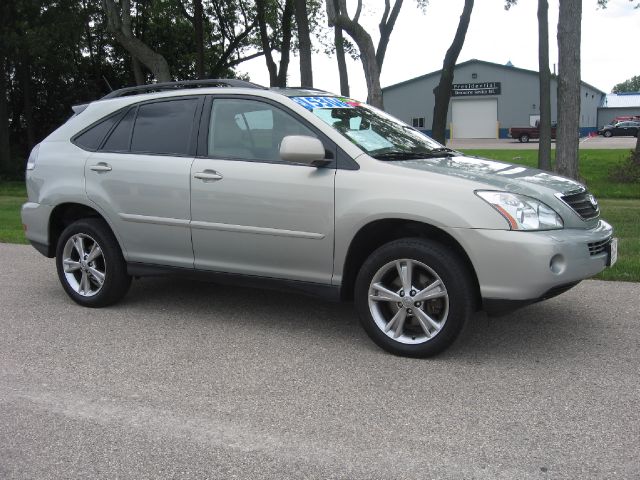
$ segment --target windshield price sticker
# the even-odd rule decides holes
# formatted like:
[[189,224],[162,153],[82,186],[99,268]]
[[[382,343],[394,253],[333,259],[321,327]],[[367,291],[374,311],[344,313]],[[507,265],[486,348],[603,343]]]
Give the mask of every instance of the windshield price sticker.
[[313,110],[319,108],[352,108],[352,106],[339,98],[322,96],[316,96],[314,97],[291,97],[291,99],[305,108],[309,110]]

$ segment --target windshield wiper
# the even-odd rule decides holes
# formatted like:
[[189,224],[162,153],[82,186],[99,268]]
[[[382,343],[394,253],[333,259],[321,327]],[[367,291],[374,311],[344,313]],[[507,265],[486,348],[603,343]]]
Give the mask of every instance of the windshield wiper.
[[397,151],[391,151],[393,152],[388,152],[372,155],[372,157],[381,160],[386,160],[390,161],[399,160],[408,160],[424,158],[424,154],[422,153],[405,152]]
[[429,154],[452,154],[450,155],[441,155],[444,156],[454,156],[458,154],[459,152],[450,148],[446,147],[439,147],[441,148],[437,148],[430,150]]
[[381,160],[393,161],[421,159],[439,157],[451,157],[456,156],[460,153],[447,147],[442,147],[427,151],[419,152],[410,152],[394,151],[381,153],[372,155],[375,158]]

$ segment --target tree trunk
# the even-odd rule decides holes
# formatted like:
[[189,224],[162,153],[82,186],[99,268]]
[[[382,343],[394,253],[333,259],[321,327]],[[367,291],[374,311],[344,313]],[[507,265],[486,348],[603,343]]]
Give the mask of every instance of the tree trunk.
[[556,171],[560,174],[574,179],[578,178],[579,131],[580,111],[580,57],[582,4],[581,0],[560,0],[558,28],[559,65],[558,80],[558,121],[556,147]]
[[268,33],[266,14],[266,0],[256,0],[256,15],[258,23],[261,45],[264,52],[266,65],[269,73],[271,87],[277,86],[278,78],[277,66],[273,58],[271,50],[271,45]]
[[638,131],[637,135],[636,133],[637,139],[635,149],[633,156],[634,163],[640,166],[640,131]]
[[7,87],[7,77],[6,58],[4,54],[0,58],[0,173],[11,170],[10,140],[9,135],[9,123],[7,101],[8,88]]
[[348,17],[346,13],[346,0],[339,0],[340,9],[337,12],[333,0],[327,0],[326,3],[330,26],[338,26],[348,33],[358,46],[363,67],[368,93],[367,102],[376,107],[383,109],[383,102],[382,93],[380,85],[380,73],[376,58],[376,54],[372,39],[364,27],[358,23],[358,19],[362,4],[361,0],[358,3],[358,11],[353,20]]
[[539,104],[540,108],[539,139],[538,168],[551,171],[551,97],[550,86],[551,76],[549,66],[548,12],[548,0],[538,0],[538,9],[539,59],[539,91],[540,95]]
[[306,0],[295,0],[295,15],[298,33],[300,64],[301,87],[313,87],[313,78],[312,63],[311,44],[309,26],[306,5]]
[[452,43],[446,53],[441,74],[439,83],[433,90],[435,98],[432,127],[432,137],[437,141],[444,144],[446,140],[446,123],[453,82],[455,65],[464,42],[470,21],[472,11],[474,4],[474,0],[465,0],[463,11]]
[[[343,29],[339,26],[334,24],[334,44],[335,44],[338,67],[340,83],[340,94],[346,97],[350,96],[350,90],[348,80],[348,74],[345,55]],[[332,0],[332,4],[335,12],[340,12],[339,0]]]
[[146,82],[142,69],[141,65],[137,58],[131,55],[131,64],[134,78],[136,85],[144,85]]
[[196,46],[196,74],[198,79],[205,79],[205,58],[204,35],[204,30],[203,26],[204,18],[204,14],[202,0],[193,0],[193,6],[194,10],[193,19],[194,34]]
[[335,44],[339,75],[340,83],[340,92],[342,96],[349,97],[350,93],[349,83],[344,48],[344,39],[342,30],[337,24],[334,28]]
[[403,3],[403,0],[396,0],[392,10],[390,7],[390,0],[385,0],[385,9],[380,23],[379,24],[380,37],[376,53],[376,59],[379,71],[381,71],[390,37],[391,34]]
[[23,111],[26,133],[27,150],[30,152],[36,143],[36,137],[34,127],[34,117],[33,119],[34,107],[31,80],[30,65],[27,57],[24,57],[24,62],[22,65],[22,76],[21,80],[23,96]]
[[171,81],[171,77],[169,67],[165,58],[160,54],[156,52],[143,42],[133,36],[131,29],[130,10],[130,0],[122,0],[122,18],[114,0],[102,0],[102,4],[107,18],[107,28],[113,34],[115,38],[131,55],[135,57],[150,70],[159,82],[166,82]]
[[292,23],[294,12],[294,5],[293,0],[287,0],[284,8],[282,22],[282,40],[280,64],[277,79],[277,87],[287,87],[287,76],[290,57],[292,30]]

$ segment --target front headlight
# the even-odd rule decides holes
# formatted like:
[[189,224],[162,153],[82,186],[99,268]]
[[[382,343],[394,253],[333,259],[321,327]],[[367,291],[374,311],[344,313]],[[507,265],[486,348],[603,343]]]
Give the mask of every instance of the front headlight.
[[545,204],[533,198],[522,195],[505,192],[493,191],[475,191],[477,195],[488,203],[506,219],[509,225],[512,230],[526,230],[530,231],[541,230],[559,229],[563,228],[563,223],[562,219],[555,211]]

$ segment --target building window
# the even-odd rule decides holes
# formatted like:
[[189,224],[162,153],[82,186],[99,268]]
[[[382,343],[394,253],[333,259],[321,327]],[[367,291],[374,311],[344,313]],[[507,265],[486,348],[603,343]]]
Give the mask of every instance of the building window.
[[477,73],[472,73],[472,79],[477,79]]
[[424,128],[424,117],[416,117],[412,118],[412,126],[415,128]]

